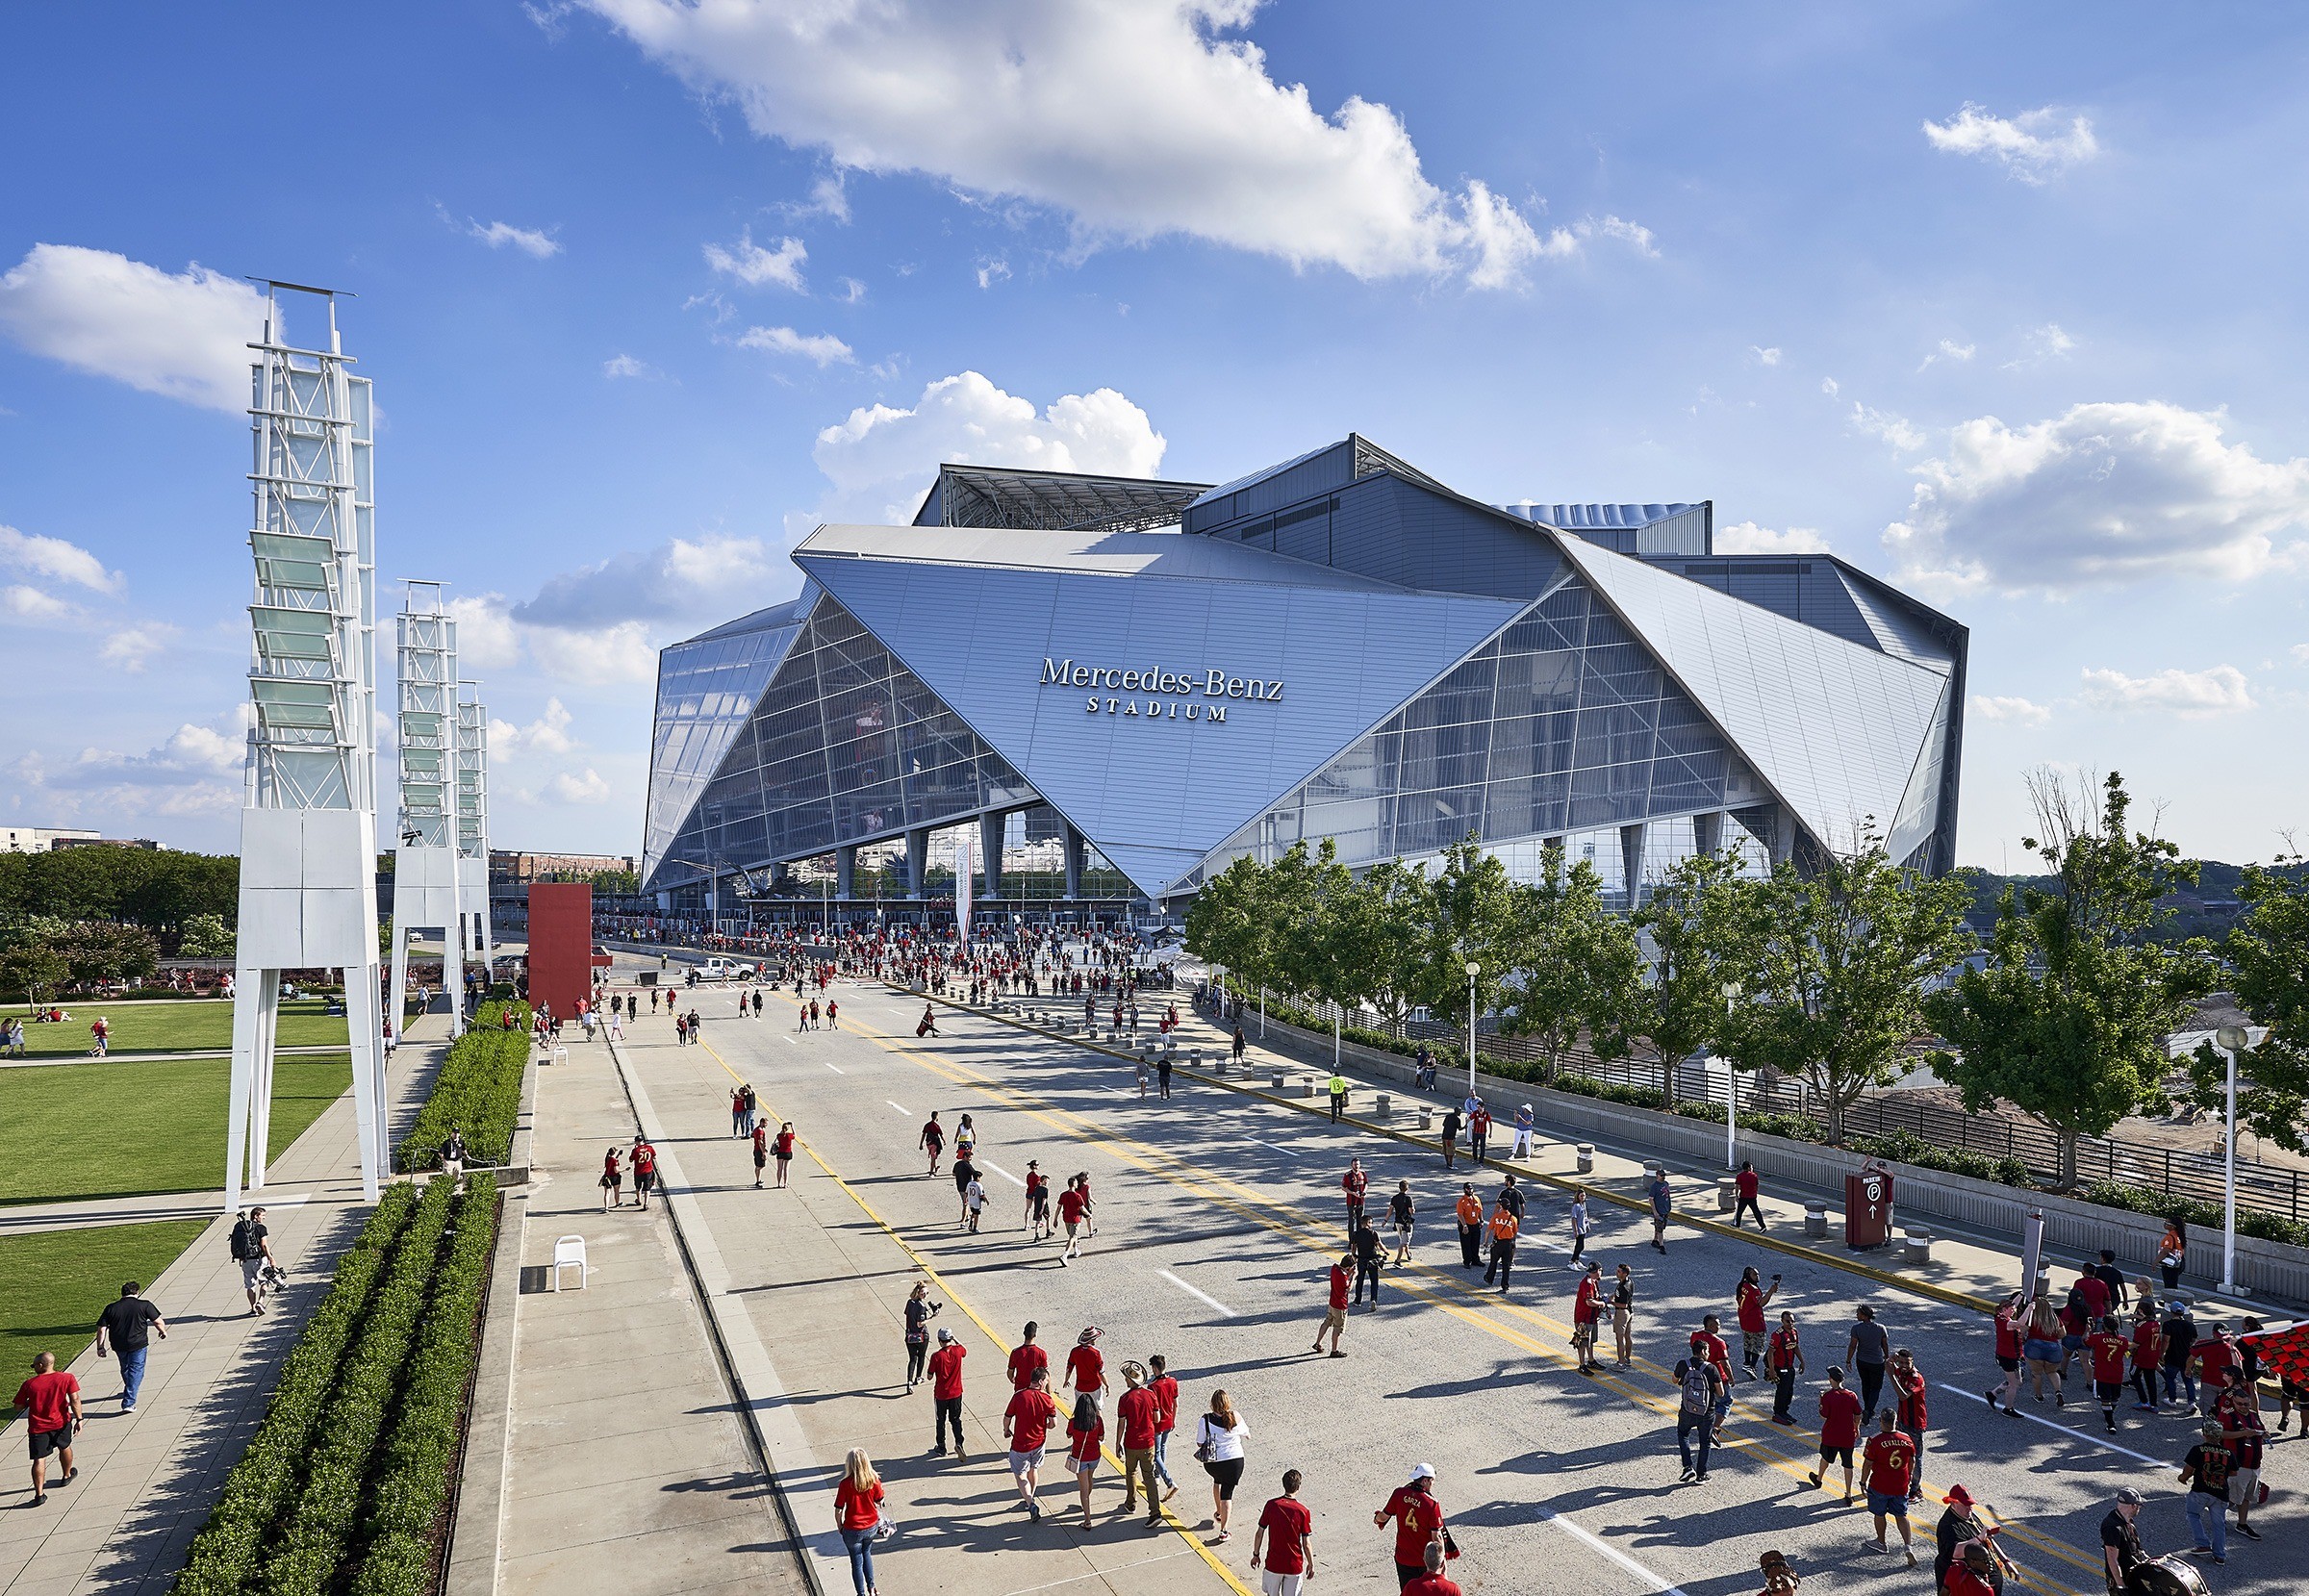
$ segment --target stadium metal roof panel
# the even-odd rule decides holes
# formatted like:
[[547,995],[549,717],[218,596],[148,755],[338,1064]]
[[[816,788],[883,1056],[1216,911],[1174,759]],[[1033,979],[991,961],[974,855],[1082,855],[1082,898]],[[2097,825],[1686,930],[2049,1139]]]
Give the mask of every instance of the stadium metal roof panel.
[[1226,540],[1183,536],[1174,532],[1035,531],[952,527],[822,525],[794,551],[798,561],[835,557],[1009,570],[1036,570],[1103,577],[1154,576],[1383,593],[1409,592],[1398,584]]
[[914,524],[1045,530],[1082,529],[1137,530],[1177,523],[1183,509],[1206,490],[1201,483],[952,464],[941,465],[938,478],[915,518]]

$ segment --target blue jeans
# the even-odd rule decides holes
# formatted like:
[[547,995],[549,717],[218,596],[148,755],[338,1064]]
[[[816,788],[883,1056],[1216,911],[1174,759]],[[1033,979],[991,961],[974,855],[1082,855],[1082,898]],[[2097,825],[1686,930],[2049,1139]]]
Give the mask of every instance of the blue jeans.
[[2225,1557],[2226,1501],[2192,1488],[2184,1498],[2186,1513],[2196,1543],[2200,1549],[2209,1547],[2215,1557]]
[[143,1379],[149,1346],[116,1350],[123,1381],[122,1409],[134,1408]]
[[[1713,1416],[1709,1413],[1693,1414],[1679,1412],[1676,1436],[1684,1467],[1702,1473],[1707,1472],[1709,1457],[1713,1444]],[[1695,1431],[1698,1437],[1696,1465],[1690,1438]]]
[[1167,1468],[1167,1444],[1172,1431],[1159,1431],[1155,1434],[1154,1452],[1154,1461],[1156,1474],[1166,1488],[1175,1488],[1175,1482]]
[[877,1526],[857,1530],[843,1528],[840,1533],[849,1555],[855,1596],[866,1596],[874,1586],[872,1548]]
[[2163,1370],[2165,1393],[2168,1401],[2181,1400],[2182,1391],[2185,1387],[2187,1403],[2193,1406],[2196,1405],[2198,1396],[2197,1381],[2184,1366],[2167,1365]]

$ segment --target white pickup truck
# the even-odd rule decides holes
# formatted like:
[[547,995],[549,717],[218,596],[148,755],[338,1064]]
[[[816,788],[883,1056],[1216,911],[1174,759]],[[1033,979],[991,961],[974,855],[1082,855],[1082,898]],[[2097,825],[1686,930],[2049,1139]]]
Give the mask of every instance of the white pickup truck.
[[757,974],[757,966],[753,963],[717,956],[707,958],[700,970],[700,977],[707,980],[752,979]]

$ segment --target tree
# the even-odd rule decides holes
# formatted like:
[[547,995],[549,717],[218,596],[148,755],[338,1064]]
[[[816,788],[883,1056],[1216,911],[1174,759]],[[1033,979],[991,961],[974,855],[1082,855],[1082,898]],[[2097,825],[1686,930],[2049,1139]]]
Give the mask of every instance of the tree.
[[1476,1017],[1499,1008],[1516,960],[1516,925],[1513,885],[1503,863],[1471,837],[1447,849],[1432,890],[1429,918],[1422,940],[1426,970],[1424,1001],[1437,1016],[1454,1021],[1463,1032],[1472,1022],[1469,1010],[1470,980],[1465,966],[1472,961],[1481,967],[1473,983]]
[[185,958],[215,959],[233,958],[238,941],[235,933],[227,928],[221,916],[204,913],[190,916],[184,922],[178,947],[178,956]]
[[1661,1072],[1662,1107],[1674,1108],[1676,1071],[1683,1061],[1719,1038],[1725,1028],[1727,1005],[1722,990],[1729,974],[1745,968],[1743,909],[1748,903],[1734,857],[1708,852],[1680,859],[1654,881],[1633,923],[1650,944],[1649,975],[1636,997],[1627,1026],[1634,1054],[1654,1064]]
[[1434,918],[1434,885],[1424,870],[1392,858],[1373,865],[1334,912],[1346,923],[1340,933],[1356,950],[1352,956],[1358,967],[1361,998],[1379,1012],[1394,1034],[1401,1037],[1409,1013],[1433,983],[1426,934]]
[[1516,972],[1507,994],[1513,1010],[1506,1029],[1536,1040],[1540,1053],[1543,1082],[1552,1082],[1566,1056],[1585,1032],[1598,1057],[1615,1057],[1627,1051],[1627,1032],[1641,1001],[1643,962],[1635,926],[1606,907],[1602,878],[1591,862],[1584,859],[1566,868],[1561,843],[1552,843],[1543,850],[1539,881],[1517,892],[1515,902],[1519,924]]
[[2104,1134],[2126,1114],[2164,1098],[2165,1038],[2213,982],[2210,950],[2200,942],[2170,950],[2147,940],[2164,917],[2158,900],[2175,888],[2195,883],[2198,869],[2169,842],[2127,828],[2130,800],[2119,773],[2111,773],[2097,795],[2088,782],[2071,788],[2048,770],[2028,778],[2042,837],[2023,840],[2054,876],[2051,888],[2009,885],[2000,898],[1986,968],[1963,972],[1949,988],[1926,1000],[1925,1016],[1955,1051],[1935,1058],[1937,1072],[1962,1091],[1966,1109],[1976,1112],[2001,1100],[2056,1132],[2061,1188],[2075,1185],[2078,1138]]
[[1343,1009],[1367,994],[1371,952],[1358,935],[1362,921],[1351,911],[1357,886],[1351,872],[1337,861],[1335,843],[1327,837],[1311,854],[1305,840],[1292,845],[1267,873],[1266,913],[1275,928],[1278,983]]
[[70,976],[70,967],[62,953],[47,941],[20,941],[0,952],[0,987],[22,994],[28,1004],[37,1005],[47,998],[52,998]]
[[[2268,1027],[2268,1036],[2239,1062],[2238,1124],[2241,1127],[2299,1154],[2309,1149],[2309,872],[2300,858],[2287,858],[2269,869],[2246,866],[2237,892],[2247,913],[2223,943],[2236,1002],[2253,1023]],[[2226,1060],[2205,1043],[2191,1059],[2191,1100],[2218,1112],[2225,1109]]]
[[1241,983],[1267,984],[1272,977],[1275,952],[1268,873],[1258,861],[1247,854],[1234,859],[1221,874],[1208,879],[1190,904],[1185,929],[1185,947],[1197,956],[1225,970],[1242,991]]
[[65,960],[73,986],[83,990],[152,975],[157,970],[160,947],[151,933],[140,927],[97,922],[75,925],[53,947]]
[[1817,1095],[1830,1143],[1841,1143],[1845,1111],[1865,1091],[1890,1083],[1912,1041],[1925,1029],[1922,1003],[1925,988],[1962,959],[1974,944],[1962,923],[1971,893],[1963,881],[1923,876],[1894,865],[1872,827],[1864,825],[1853,851],[1833,854],[1813,874],[1803,874],[1785,862],[1754,893],[1744,991],[1728,1017],[1723,1048],[1744,1069],[1770,1067],[1805,1077]]

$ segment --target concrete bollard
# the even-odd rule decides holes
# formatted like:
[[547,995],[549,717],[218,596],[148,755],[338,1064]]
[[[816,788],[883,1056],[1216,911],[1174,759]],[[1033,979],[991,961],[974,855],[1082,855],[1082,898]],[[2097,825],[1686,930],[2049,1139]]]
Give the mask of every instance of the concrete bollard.
[[1311,1098],[1317,1095],[1317,1084],[1315,1078],[1311,1077],[1300,1077],[1298,1095],[1307,1098]]
[[1423,1130],[1432,1130],[1434,1126],[1434,1113],[1432,1107],[1422,1106],[1419,1111],[1419,1128]]
[[1376,1095],[1374,1108],[1377,1115],[1382,1118],[1391,1117],[1392,1107],[1391,1094],[1381,1093]]
[[1283,1091],[1288,1083],[1286,1074],[1281,1071],[1275,1071],[1272,1076],[1272,1089],[1278,1092]]
[[1803,1234],[1809,1238],[1824,1238],[1828,1235],[1829,1228],[1826,1203],[1809,1202],[1806,1205]]
[[1931,1250],[1934,1238],[1929,1231],[1912,1229],[1904,1230],[1904,1261],[1911,1265],[1928,1264],[1931,1260]]
[[1576,1172],[1583,1175],[1593,1174],[1595,1153],[1593,1144],[1581,1143],[1576,1146]]
[[1737,1178],[1733,1176],[1722,1176],[1718,1178],[1717,1202],[1718,1212],[1729,1213],[1736,1211],[1738,1201]]

